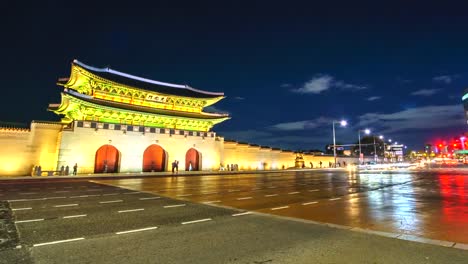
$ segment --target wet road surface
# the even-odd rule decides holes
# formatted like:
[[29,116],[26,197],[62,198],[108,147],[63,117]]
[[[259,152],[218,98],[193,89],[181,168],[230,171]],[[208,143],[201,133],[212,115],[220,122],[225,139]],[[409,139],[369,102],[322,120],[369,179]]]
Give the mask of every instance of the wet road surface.
[[431,173],[360,174],[355,172],[335,171],[303,171],[299,172],[284,172],[264,174],[253,174],[192,177],[182,176],[163,178],[126,179],[118,180],[103,180],[98,182],[178,199],[202,203],[231,207],[246,210],[323,222],[379,231],[413,235],[440,240],[468,243],[468,175],[457,174]]
[[[235,263],[310,263],[311,259],[316,263],[465,263],[468,253],[466,244],[451,243],[439,245],[424,244],[289,220],[272,216],[278,215],[380,230],[404,232],[409,234],[437,234],[454,231],[445,235],[448,241],[466,241],[466,200],[466,176],[454,175],[358,175],[340,171],[303,171],[291,172],[213,176],[145,177],[116,180],[54,179],[0,181],[0,201],[6,203],[12,213],[10,219],[1,219],[0,232],[8,220],[16,227],[17,239],[8,244],[0,244],[0,263]],[[442,228],[428,222],[445,223]],[[250,214],[251,210],[268,214]],[[408,219],[399,224],[394,220]]]

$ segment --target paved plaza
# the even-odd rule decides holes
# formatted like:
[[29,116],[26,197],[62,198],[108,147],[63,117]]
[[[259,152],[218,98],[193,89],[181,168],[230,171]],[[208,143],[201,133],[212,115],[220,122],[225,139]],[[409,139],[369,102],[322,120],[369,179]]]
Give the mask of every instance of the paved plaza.
[[73,179],[29,179],[0,181],[0,199],[12,213],[2,226],[15,227],[7,242],[2,244],[0,263],[465,263],[468,256],[468,235],[466,227],[468,223],[468,175],[442,171],[426,173],[398,173],[392,174],[370,173],[361,174],[342,170],[290,171],[264,173],[211,175],[183,175],[164,177],[121,177],[88,179],[77,177]]

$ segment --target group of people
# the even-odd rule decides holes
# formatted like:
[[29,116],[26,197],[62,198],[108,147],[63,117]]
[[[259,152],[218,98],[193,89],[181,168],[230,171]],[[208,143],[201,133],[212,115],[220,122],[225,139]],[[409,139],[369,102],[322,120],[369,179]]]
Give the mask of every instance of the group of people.
[[[60,171],[58,171],[59,175],[62,176],[66,176],[70,174],[70,169],[68,165],[66,166],[62,165],[60,168]],[[37,166],[33,166],[32,176],[41,176],[43,172],[41,164]],[[77,175],[77,172],[78,166],[76,162],[75,165],[73,167],[72,175]],[[45,171],[49,173],[49,175],[52,175],[54,171]]]
[[[344,160],[341,164],[341,162],[338,161],[336,165],[338,166],[336,167],[342,167],[342,163],[343,165],[343,167],[346,167],[346,163]],[[323,166],[323,165],[322,161],[319,161],[319,165],[321,169]],[[332,168],[333,166],[333,164],[330,160],[329,164],[329,168]],[[310,162],[310,163],[311,168],[315,167],[314,166],[312,162]]]

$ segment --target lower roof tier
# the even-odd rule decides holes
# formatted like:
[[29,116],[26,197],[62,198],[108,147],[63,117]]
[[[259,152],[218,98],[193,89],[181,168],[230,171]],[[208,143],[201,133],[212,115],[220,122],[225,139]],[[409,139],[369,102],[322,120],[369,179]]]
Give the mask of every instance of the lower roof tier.
[[68,123],[74,120],[91,120],[110,123],[133,125],[143,125],[143,126],[196,131],[208,131],[215,125],[230,118],[227,116],[222,116],[205,113],[185,113],[182,115],[178,112],[167,110],[150,110],[143,107],[137,107],[125,108],[117,102],[104,102],[98,99],[69,92],[63,92],[61,104],[53,104],[49,105],[49,110],[59,115],[63,116],[62,122]]

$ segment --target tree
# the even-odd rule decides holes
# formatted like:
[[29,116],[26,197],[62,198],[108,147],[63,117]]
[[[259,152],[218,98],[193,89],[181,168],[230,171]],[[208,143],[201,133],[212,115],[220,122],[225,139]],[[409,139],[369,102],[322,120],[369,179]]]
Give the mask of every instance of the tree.
[[[376,136],[375,139],[375,149],[374,146],[374,136],[364,136],[366,137],[362,137],[360,142],[361,146],[361,153],[362,153],[366,156],[373,156],[374,154],[374,150],[376,150],[377,154],[377,156],[382,157],[384,154],[384,146],[385,142],[383,140]],[[359,156],[359,140],[352,149],[352,152],[354,156]]]

